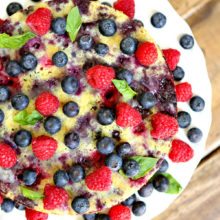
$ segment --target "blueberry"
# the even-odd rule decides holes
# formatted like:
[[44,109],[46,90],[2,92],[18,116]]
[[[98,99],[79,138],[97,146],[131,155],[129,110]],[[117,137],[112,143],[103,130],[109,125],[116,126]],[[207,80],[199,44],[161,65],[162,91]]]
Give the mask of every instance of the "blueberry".
[[79,165],[75,164],[77,165],[73,165],[70,169],[68,173],[69,173],[70,180],[75,183],[77,183],[83,180],[84,178],[85,180],[85,171],[83,167]]
[[136,195],[134,194],[128,198],[123,202],[122,203],[123,205],[128,206],[132,206],[133,204],[137,199]]
[[108,137],[103,137],[99,140],[98,141],[96,145],[98,150],[101,154],[107,155],[110,154],[114,151],[115,145],[112,139]]
[[121,51],[125,54],[130,55],[134,54],[137,49],[138,42],[137,39],[136,39],[132,37],[127,37],[125,38],[121,41],[120,46]]
[[169,185],[169,181],[165,176],[161,175],[158,175],[154,177],[153,181],[153,185],[156,190],[160,192],[166,192],[168,189]]
[[4,113],[0,108],[0,124],[3,122],[5,117]]
[[74,198],[71,205],[73,210],[79,214],[83,214],[83,213],[87,212],[90,206],[89,201],[87,198],[81,197],[78,197]]
[[14,203],[11,199],[5,198],[2,203],[1,206],[1,210],[7,213],[11,212],[14,208],[15,204]]
[[115,114],[113,110],[108,108],[102,108],[98,111],[97,116],[97,118],[98,122],[102,125],[109,125],[113,123],[115,119]]
[[34,2],[40,2],[42,0],[31,0]]
[[118,145],[116,150],[118,155],[121,157],[123,157],[128,156],[131,152],[131,145],[129,143],[125,142],[123,143],[122,143]]
[[23,68],[28,71],[33,70],[35,69],[38,63],[36,56],[31,53],[26,53],[26,54],[22,56],[20,63]]
[[191,123],[191,117],[189,113],[182,111],[180,112],[178,112],[178,116],[177,117],[178,123],[180,128],[187,128]]
[[32,136],[30,132],[26,130],[22,129],[23,130],[20,130],[16,133],[14,137],[14,141],[16,144],[18,146],[24,148],[22,147],[26,147],[30,145],[32,140]]
[[132,211],[135,216],[143,216],[145,214],[146,210],[146,205],[145,203],[141,201],[138,201],[134,203],[132,207]]
[[185,49],[192,49],[194,45],[194,38],[190,35],[187,34],[183,35],[180,39],[180,45]]
[[46,131],[50,134],[54,134],[60,131],[61,127],[61,123],[60,119],[54,116],[49,116],[49,118],[48,116],[44,122],[44,127]]
[[64,187],[68,184],[69,180],[69,177],[66,171],[62,170],[57,170],[59,171],[56,171],[53,177],[54,183],[56,186],[60,187]]
[[62,88],[65,93],[70,94],[74,94],[78,91],[79,87],[79,82],[75,77],[71,76],[68,76],[64,78],[61,83]]
[[97,54],[101,56],[105,56],[107,53],[108,55],[109,49],[108,45],[101,43],[99,43],[95,45],[95,50]]
[[138,101],[143,108],[145,109],[149,109],[155,106],[157,102],[157,100],[154,94],[150,92],[145,92],[138,96]]
[[6,66],[6,73],[11,77],[17,77],[21,72],[22,74],[22,69],[18,62],[16,61],[9,61]]
[[99,30],[101,34],[108,37],[112,36],[116,33],[117,29],[117,27],[115,21],[111,19],[103,19],[105,20],[101,20],[99,23]]
[[66,116],[70,117],[74,117],[78,115],[79,113],[79,107],[77,103],[72,101],[71,101],[67,103],[63,106],[63,111]]
[[174,71],[172,71],[174,78],[174,80],[178,82],[182,80],[184,78],[185,74],[184,70],[180,67],[178,65]]
[[122,69],[118,71],[117,74],[117,79],[121,80],[125,80],[128,84],[132,84],[131,83],[133,80],[133,73],[130,71],[126,69]]
[[61,17],[58,17],[52,20],[52,22],[51,27],[53,32],[57,34],[57,35],[61,35],[65,34],[66,30],[66,19]]
[[198,128],[192,128],[188,131],[187,135],[188,139],[193,143],[197,143],[201,141],[203,135],[202,131]]
[[80,143],[80,138],[78,134],[74,132],[70,133],[69,133],[65,136],[64,141],[65,145],[69,148],[73,150],[74,149],[78,147]]
[[120,168],[121,170],[122,164],[122,158],[120,157],[116,154],[112,153],[113,154],[108,155],[105,160],[105,165],[109,167],[111,170],[115,172],[119,170]]
[[160,166],[159,170],[158,171],[158,172],[163,173],[164,173],[168,170],[169,166],[169,165],[166,159],[164,159]]
[[9,4],[6,9],[8,15],[10,16],[14,14],[18,11],[22,9],[23,8],[21,4],[17,2],[13,2]]
[[134,177],[135,176],[139,173],[140,169],[140,167],[138,163],[134,160],[130,159],[126,160],[124,160],[123,163],[122,169],[126,176],[130,177]]
[[190,106],[192,110],[196,112],[200,112],[204,110],[205,106],[205,102],[204,99],[198,96],[194,96],[190,101]]
[[94,42],[92,37],[89,35],[84,35],[80,37],[78,41],[78,43],[79,47],[83,50],[90,50],[92,47]]
[[151,24],[156,28],[161,28],[165,26],[167,20],[165,15],[159,12],[158,12],[154,14],[153,14],[151,18]]
[[10,93],[9,89],[5,86],[0,86],[0,103],[3,102],[7,101],[10,97]]
[[95,220],[110,220],[110,217],[106,214],[96,214]]
[[112,7],[112,5],[108,2],[102,2],[103,5],[108,5],[106,6]]
[[141,188],[138,192],[138,194],[142,197],[148,197],[152,194],[153,190],[153,184],[150,182],[148,183]]
[[29,99],[27,95],[26,97],[26,95],[22,93],[19,93],[15,95],[11,98],[11,103],[13,108],[17,110],[22,110],[26,108],[29,104]]
[[86,220],[95,220],[95,218],[96,214],[85,214],[87,215],[83,215],[83,219]]
[[15,203],[15,208],[20,211],[24,211],[26,208],[24,205],[17,203]]
[[34,184],[36,181],[37,177],[37,173],[35,171],[31,170],[25,170],[23,174],[23,175],[22,179],[24,183],[26,186],[30,186]]
[[68,64],[68,59],[67,55],[63,52],[61,51],[59,51],[55,53],[52,57],[52,61],[54,65],[58,67],[62,67],[66,66],[67,62]]

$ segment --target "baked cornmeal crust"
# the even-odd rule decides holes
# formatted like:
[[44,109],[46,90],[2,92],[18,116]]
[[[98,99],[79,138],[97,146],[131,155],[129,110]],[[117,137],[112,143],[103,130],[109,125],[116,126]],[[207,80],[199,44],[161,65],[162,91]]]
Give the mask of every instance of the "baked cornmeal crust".
[[[31,113],[35,108],[35,100],[39,93],[46,91],[50,91],[59,98],[61,104],[59,109],[54,115],[60,118],[63,128],[57,133],[51,136],[58,141],[58,148],[54,156],[49,161],[40,161],[33,154],[31,145],[26,148],[19,148],[18,161],[15,167],[7,170],[0,167],[0,192],[6,196],[28,207],[44,212],[62,215],[64,214],[77,215],[70,206],[74,197],[82,195],[89,195],[90,206],[88,213],[100,211],[102,209],[110,207],[123,201],[141,188],[157,170],[165,155],[169,152],[171,140],[154,140],[150,134],[151,126],[150,119],[152,114],[156,112],[164,112],[176,116],[176,102],[174,89],[172,81],[172,76],[168,69],[159,47],[157,48],[159,56],[156,63],[146,68],[137,63],[134,56],[129,56],[122,53],[120,49],[120,41],[127,36],[132,36],[140,42],[155,42],[149,34],[139,22],[131,20],[124,14],[100,3],[92,0],[87,8],[80,3],[79,7],[82,13],[83,25],[78,35],[89,34],[96,42],[106,43],[109,47],[109,53],[105,56],[99,56],[94,49],[85,52],[78,47],[77,40],[73,43],[67,36],[59,36],[51,31],[41,37],[36,38],[37,47],[32,47],[29,42],[24,48],[35,55],[38,59],[38,65],[35,70],[19,75],[19,79],[21,86],[21,91],[29,97],[30,103],[26,110]],[[145,177],[135,181],[123,176],[118,172],[114,172],[112,176],[112,188],[106,192],[89,191],[84,182],[69,184],[65,187],[70,197],[68,207],[49,211],[43,209],[43,203],[41,199],[33,201],[23,197],[20,186],[24,184],[17,177],[28,167],[42,171],[42,177],[40,183],[28,189],[43,193],[46,184],[53,184],[53,175],[59,169],[66,169],[72,165],[78,163],[84,166],[87,174],[94,170],[97,162],[93,161],[93,157],[96,152],[97,135],[112,137],[113,131],[118,131],[120,135],[120,140],[115,139],[115,143],[127,142],[131,143],[133,155],[148,156],[159,158],[157,165]],[[135,133],[132,128],[121,128],[114,122],[106,127],[99,124],[96,118],[97,112],[103,102],[99,91],[92,88],[88,83],[85,76],[86,69],[98,63],[128,69],[134,73],[134,79],[131,86],[136,92],[150,91],[157,95],[158,104],[143,117],[147,130],[139,134]],[[64,1],[53,1],[46,3],[39,3],[25,11],[18,12],[8,19],[7,25],[14,27],[12,33],[18,34],[30,30],[25,22],[27,16],[38,8],[47,7],[52,11],[54,18],[67,16],[74,5],[70,0]],[[9,143],[18,150],[13,140],[14,133],[22,128],[31,132],[33,138],[43,135],[49,135],[45,130],[42,122],[34,126],[22,126],[12,120],[18,111],[12,108],[10,102],[0,103],[0,107],[5,115],[5,119],[0,128],[0,140]],[[75,76],[80,82],[80,91],[75,95],[67,95],[61,88],[60,83],[65,75]],[[97,23],[104,18],[111,18],[115,20],[118,28],[117,33],[111,37],[106,37],[100,34]],[[54,53],[61,50],[68,54],[68,64],[63,68],[59,68],[53,65],[45,65],[45,57],[51,59]],[[76,150],[71,150],[64,145],[64,135],[73,130],[80,135],[80,145]],[[62,108],[69,100],[78,103],[80,111],[76,117],[69,118],[63,114]],[[9,56],[12,61],[19,57],[19,51],[0,49],[0,56]],[[133,100],[129,102],[133,107],[138,106],[137,101]],[[169,101],[168,95],[174,96],[173,101]]]

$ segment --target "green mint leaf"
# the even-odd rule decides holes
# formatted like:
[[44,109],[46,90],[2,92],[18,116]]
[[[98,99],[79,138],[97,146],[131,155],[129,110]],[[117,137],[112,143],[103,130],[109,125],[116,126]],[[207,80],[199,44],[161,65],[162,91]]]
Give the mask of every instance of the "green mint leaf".
[[36,35],[33,33],[31,32],[27,32],[21,35],[10,36],[7,34],[6,33],[0,34],[0,48],[18,49],[25,45],[27,41],[35,37]]
[[137,93],[131,89],[131,88],[125,80],[117,80],[116,79],[112,80],[113,83],[117,89],[123,96],[125,100],[125,101],[129,101],[131,99],[136,95],[137,95]]
[[43,198],[44,196],[44,195],[38,192],[34,191],[31,190],[26,188],[26,187],[21,186],[20,188],[23,195],[25,197],[32,200],[38,200]]
[[67,17],[67,23],[66,30],[69,34],[70,39],[74,42],[80,29],[82,24],[82,20],[78,7],[73,7],[75,8],[72,8]]
[[180,193],[180,192],[182,189],[182,187],[178,181],[171,175],[167,173],[160,173],[160,175],[162,175],[168,179],[169,181],[169,186],[166,192],[166,193],[171,194],[176,194]]

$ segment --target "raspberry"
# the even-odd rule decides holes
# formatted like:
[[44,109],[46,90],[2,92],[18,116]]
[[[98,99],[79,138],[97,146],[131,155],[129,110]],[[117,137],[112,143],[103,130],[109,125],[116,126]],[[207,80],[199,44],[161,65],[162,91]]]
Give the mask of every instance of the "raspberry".
[[134,18],[135,12],[135,1],[133,0],[117,0],[114,4],[114,8],[117,10],[121,11],[125,14],[132,19]]
[[43,136],[36,137],[38,138],[33,139],[32,144],[32,149],[35,156],[40,160],[49,160],[54,155],[56,150],[58,146],[57,141],[51,137],[42,135]]
[[99,191],[109,191],[111,187],[112,181],[112,172],[108,167],[104,166],[96,170],[92,173],[87,176],[85,180],[85,182],[87,186],[90,190]]
[[0,206],[2,204],[3,200],[3,198],[1,194],[0,195]]
[[141,65],[146,66],[153,65],[151,64],[155,63],[158,57],[157,49],[154,43],[147,42],[139,44],[138,48],[135,54],[136,58],[139,62]]
[[193,96],[192,89],[191,85],[189,83],[185,82],[186,83],[181,83],[175,86],[177,87],[175,87],[177,100],[179,102],[185,102],[189,101],[192,97]]
[[58,110],[60,103],[57,97],[52,94],[49,92],[42,92],[38,97],[35,102],[35,107],[39,113],[40,113],[45,116],[49,116],[53,114]]
[[50,10],[46,8],[40,8],[38,9],[27,17],[26,22],[27,24],[34,33],[41,36],[46,34],[50,29],[51,24],[52,14]]
[[66,207],[68,202],[69,196],[65,189],[54,186],[47,184],[44,189],[44,196],[45,196],[43,200],[44,205],[44,209],[48,210],[52,210],[61,208],[65,208]]
[[98,89],[107,89],[110,85],[111,87],[112,81],[115,77],[115,72],[113,68],[105,66],[99,65],[97,65],[87,70],[87,78],[88,82],[93,88]]
[[48,218],[48,214],[44,213],[29,209],[26,209],[25,211],[26,219],[29,220],[47,220]]
[[167,63],[168,66],[171,71],[172,71],[176,69],[178,62],[179,64],[180,55],[181,55],[179,51],[174,49],[165,49],[167,50],[163,50],[163,54]]
[[153,130],[152,128],[151,133],[151,134],[153,138],[158,139],[166,139],[170,138],[176,134],[178,130],[178,124],[177,120],[173,117],[170,116],[162,113],[157,113],[152,116],[152,121],[151,121]]
[[114,85],[112,85],[106,90],[102,90],[102,91],[101,95],[104,103],[106,107],[110,107],[115,106],[118,102],[120,98],[121,95],[120,94],[116,88],[115,89]]
[[134,127],[138,125],[142,122],[142,118],[141,115],[136,109],[132,108],[129,104],[125,103],[119,103],[116,107],[116,123],[121,127]]
[[0,143],[0,167],[8,169],[6,168],[11,168],[16,165],[17,160],[17,156],[15,151],[8,145],[4,143]]
[[169,153],[169,157],[172,161],[177,163],[182,162],[186,162],[190,160],[193,157],[194,153],[193,149],[186,143],[180,140],[176,139],[174,141],[173,139],[171,150]]
[[131,220],[131,212],[129,208],[129,207],[122,205],[118,205],[114,206],[110,209],[109,214],[111,220]]

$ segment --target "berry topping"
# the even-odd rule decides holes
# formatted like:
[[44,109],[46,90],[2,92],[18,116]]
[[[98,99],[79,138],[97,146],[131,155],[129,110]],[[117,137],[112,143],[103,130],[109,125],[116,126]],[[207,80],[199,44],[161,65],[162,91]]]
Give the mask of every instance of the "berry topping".
[[5,86],[0,86],[0,103],[3,102],[7,101],[10,97],[10,93],[9,89]]
[[201,141],[203,135],[202,131],[198,128],[192,128],[187,132],[187,136],[189,140],[193,143],[197,143]]
[[133,204],[137,199],[136,194],[134,194],[128,198],[123,202],[122,203],[123,205],[128,206],[132,206]]
[[48,214],[40,212],[30,209],[27,209],[26,207],[25,211],[26,219],[29,220],[47,220],[48,218]]
[[33,32],[40,36],[44,35],[49,31],[51,24],[52,13],[51,12],[48,8],[38,8],[38,9],[27,17],[26,22],[27,24]]
[[151,18],[151,24],[156,28],[161,28],[165,26],[167,20],[165,15],[159,12],[158,12],[154,14],[153,14]]
[[152,194],[153,190],[153,184],[150,182],[148,183],[141,188],[138,192],[139,196],[144,197],[148,197]]
[[23,55],[21,59],[20,63],[23,68],[28,71],[33,70],[35,69],[38,63],[37,59],[35,55],[31,53],[26,53],[28,54]]
[[21,93],[14,95],[11,99],[11,103],[13,108],[17,110],[22,110],[26,108],[29,104],[29,100],[28,96],[24,95],[26,94]]
[[205,102],[204,99],[198,96],[194,96],[190,101],[190,106],[192,110],[196,112],[200,112],[204,110],[205,106]]
[[115,145],[113,141],[110,137],[103,137],[99,140],[98,140],[96,145],[98,150],[101,154],[107,155],[112,153],[114,151]]
[[66,66],[66,65],[68,62],[68,58],[66,54],[67,53],[61,52],[63,51],[59,51],[55,53],[52,57],[52,61],[54,65],[58,67],[62,67]]
[[116,123],[121,127],[134,127],[141,123],[142,122],[142,118],[140,113],[135,109],[130,106],[129,104],[125,103],[121,103],[116,106]]
[[152,116],[152,127],[151,134],[153,138],[158,139],[167,139],[172,137],[177,133],[178,129],[178,123],[176,119],[175,118],[165,114],[161,113],[157,113]]
[[99,23],[99,30],[101,34],[107,37],[113,36],[116,32],[117,31],[117,27],[115,21],[111,19],[103,19],[105,20],[101,20]]
[[6,72],[10,77],[14,77],[18,76],[21,72],[22,74],[22,69],[18,62],[16,61],[9,61],[6,66]]
[[113,110],[108,108],[102,108],[98,111],[97,116],[97,118],[98,122],[102,125],[109,125],[113,123],[115,119],[115,115]]
[[106,214],[96,214],[95,220],[110,220],[110,217]]
[[18,146],[24,148],[22,147],[26,147],[30,145],[32,141],[32,136],[30,132],[26,130],[22,130],[24,129],[20,130],[16,133],[14,137],[14,141],[16,144]]
[[134,177],[135,176],[139,173],[140,169],[140,168],[139,164],[134,160],[130,159],[128,160],[124,160],[123,163],[122,169],[126,176],[130,177]]
[[146,43],[140,43],[137,50],[135,54],[136,58],[139,62],[140,64],[144,66],[148,66],[154,64],[156,61],[158,57],[157,49],[154,43],[148,42],[144,42]]
[[185,49],[192,49],[194,45],[194,39],[191,35],[185,34],[187,35],[183,35],[180,39],[180,45]]
[[62,35],[65,34],[66,30],[66,19],[61,17],[59,17],[52,20],[51,28],[54,33],[58,35]]
[[177,100],[179,102],[185,102],[189,101],[192,97],[193,96],[192,91],[192,89],[191,84],[190,84],[186,82],[185,83],[181,83],[175,86],[177,87],[175,87]]
[[37,173],[35,171],[31,170],[25,170],[22,176],[22,179],[24,183],[26,186],[30,186],[34,184],[36,181],[37,177]]
[[79,47],[83,50],[90,50],[92,47],[94,43],[93,38],[89,35],[84,35],[80,37],[78,41],[78,43]]
[[15,204],[14,203],[11,199],[5,198],[2,203],[1,205],[1,209],[2,211],[7,213],[11,212],[14,208]]
[[117,0],[114,4],[114,8],[117,10],[121,11],[125,14],[130,18],[133,19],[135,14],[135,1],[133,0]]
[[128,156],[131,152],[131,145],[129,143],[125,142],[123,143],[121,143],[118,145],[116,150],[118,155],[121,157],[123,157]]
[[118,205],[114,206],[110,209],[109,214],[111,220],[131,220],[131,213],[130,209],[126,206],[122,205]]
[[75,77],[71,76],[67,76],[62,80],[61,85],[62,89],[65,93],[70,94],[76,94],[79,88],[79,82]]
[[54,134],[60,131],[61,127],[61,123],[60,119],[54,116],[49,116],[44,122],[44,127],[46,131],[50,134]]
[[163,49],[163,54],[168,66],[171,71],[175,70],[180,59],[180,55],[181,55],[179,51],[174,49],[165,49],[164,51]]
[[96,65],[88,70],[87,73],[86,72],[88,82],[93,88],[98,89],[105,89],[109,88],[112,83],[112,81],[115,77],[115,72],[113,68],[105,66],[100,65]]
[[146,210],[146,204],[144,202],[140,201],[137,201],[133,204],[132,209],[132,213],[136,216],[143,216],[145,214]]
[[117,79],[121,80],[125,80],[128,84],[132,84],[131,83],[133,80],[133,73],[126,69],[122,69],[118,71],[117,70],[116,76],[117,74]]
[[87,215],[83,215],[83,219],[86,220],[95,220],[96,218],[95,219],[96,215],[97,214],[85,214]]
[[71,101],[67,103],[63,106],[63,111],[66,116],[69,117],[74,117],[78,115],[79,113],[79,107],[77,103],[72,101]]
[[175,81],[180,81],[184,78],[185,74],[184,70],[180,67],[178,66],[172,71],[174,78]]
[[101,43],[99,43],[95,45],[95,50],[97,54],[101,56],[105,56],[107,53],[108,55],[109,49],[108,45]]
[[25,210],[25,206],[21,204],[17,203],[15,203],[15,208],[20,211],[24,211]]
[[177,163],[182,162],[186,162],[193,158],[194,153],[193,149],[186,143],[180,140],[176,139],[172,141],[172,145],[171,149],[169,153],[169,157],[172,161]]
[[180,112],[178,112],[178,116],[177,117],[178,123],[180,128],[187,128],[191,123],[191,117],[189,113],[182,111]]
[[14,14],[18,11],[22,9],[23,8],[21,4],[17,2],[13,2],[9,4],[6,9],[8,15],[10,16]]
[[150,92],[144,92],[146,93],[142,93],[138,98],[138,101],[143,108],[144,109],[149,109],[155,106],[157,102],[157,100],[154,94]]
[[0,206],[3,202],[3,197],[0,193]]
[[85,180],[85,171],[83,167],[79,165],[73,165],[68,172],[69,176],[71,181],[77,183],[83,180],[84,178]]
[[90,190],[99,191],[109,191],[111,187],[112,183],[112,172],[108,167],[104,166],[96,170],[87,176],[85,180],[87,186]]
[[5,116],[4,112],[0,109],[0,125],[4,120]]
[[38,112],[44,116],[49,116],[53,114],[58,110],[60,103],[57,97],[52,94],[49,92],[42,92],[38,97],[35,102],[35,107]]
[[33,139],[32,144],[32,149],[35,156],[40,160],[49,160],[54,155],[56,150],[58,146],[57,141],[51,137],[43,135]]
[[81,197],[78,197],[74,198],[71,205],[73,210],[79,214],[83,214],[83,213],[87,212],[90,206],[89,201],[87,198]]
[[62,170],[57,170],[59,171],[56,171],[53,177],[54,183],[57,187],[65,187],[68,183],[69,181],[69,177],[66,171]]
[[65,135],[64,142],[66,146],[72,150],[76,149],[79,145],[80,143],[80,138],[78,134],[74,132],[70,133],[69,133]]
[[16,164],[17,160],[17,156],[15,151],[8,145],[4,143],[1,143],[0,141],[0,167],[4,168],[8,169],[6,168],[11,168]]
[[120,168],[121,170],[122,164],[122,158],[116,154],[113,153],[107,156],[105,161],[105,165],[111,169],[111,170],[115,172],[119,170]]
[[166,159],[165,158],[159,168],[158,172],[160,173],[164,173],[168,170],[169,166],[169,165]]
[[135,38],[131,37],[127,37],[125,38],[121,41],[120,46],[121,51],[125,54],[130,55],[134,54],[137,49],[138,42]]
[[157,175],[153,180],[153,185],[156,190],[160,192],[166,192],[168,189],[169,185],[169,181],[165,176],[161,175]]

